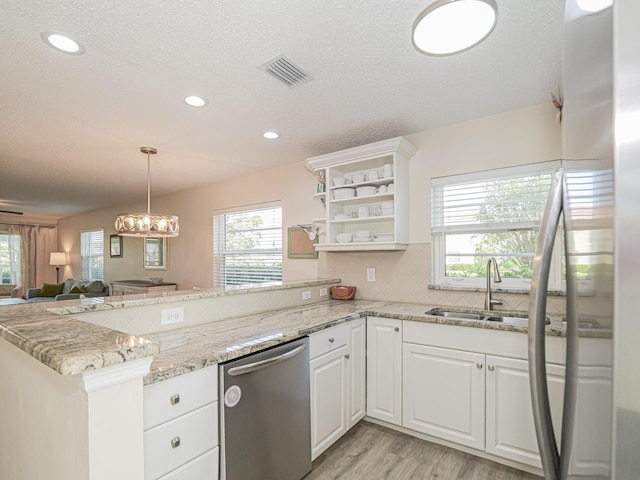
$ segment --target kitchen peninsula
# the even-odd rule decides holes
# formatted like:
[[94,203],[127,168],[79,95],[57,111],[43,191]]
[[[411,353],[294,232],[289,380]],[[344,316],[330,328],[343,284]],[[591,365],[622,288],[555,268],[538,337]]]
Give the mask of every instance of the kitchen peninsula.
[[[11,438],[3,437],[0,477],[5,478],[40,478],[139,479],[144,477],[143,402],[143,385],[149,386],[234,358],[364,317],[384,318],[401,322],[473,327],[473,332],[526,333],[526,324],[505,324],[454,320],[424,314],[432,305],[425,305],[363,300],[345,302],[321,299],[320,291],[340,281],[334,279],[219,293],[210,291],[178,292],[162,297],[131,296],[131,300],[93,299],[62,302],[49,310],[41,305],[7,306],[0,313],[0,351],[2,392],[0,396],[3,406],[0,416],[3,431],[12,432]],[[163,307],[185,307],[185,326],[170,329],[163,325],[148,326],[147,319],[157,320]],[[225,305],[264,305],[267,300],[280,307],[267,311],[245,311],[235,316],[229,315]],[[550,339],[563,334],[562,322],[554,320],[546,329]],[[314,302],[300,301],[302,290],[312,290]],[[203,313],[206,304],[220,312],[219,318]],[[564,359],[552,345],[550,355],[560,364]],[[517,343],[526,345],[526,336],[516,335]],[[247,301],[237,302],[240,294]]]

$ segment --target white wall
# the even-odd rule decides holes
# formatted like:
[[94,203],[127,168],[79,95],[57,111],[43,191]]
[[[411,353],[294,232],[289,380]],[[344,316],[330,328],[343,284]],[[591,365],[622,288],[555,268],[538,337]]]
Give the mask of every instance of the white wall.
[[[306,224],[325,214],[321,202],[312,198],[316,188],[316,178],[306,170],[302,161],[297,163],[245,175],[241,177],[195,189],[152,199],[152,211],[178,215],[180,220],[180,237],[168,240],[168,268],[164,271],[143,269],[142,238],[124,238],[123,249],[123,258],[112,258],[105,254],[105,280],[144,279],[157,276],[178,284],[178,289],[189,289],[193,287],[211,288],[213,284],[212,237],[212,219],[217,210],[278,200],[282,202],[285,240],[283,260],[283,273],[285,282],[317,278],[317,260],[286,258],[286,228],[298,224]],[[146,206],[139,204],[104,209],[59,220],[59,247],[67,252],[71,265],[61,272],[61,278],[71,277],[80,279],[79,237],[82,230],[97,228],[105,228],[105,247],[108,246],[109,235],[115,233],[114,221],[117,214],[124,211],[146,211]]]
[[[283,268],[285,280],[335,277],[359,287],[357,297],[421,301],[434,292],[427,289],[430,279],[430,179],[434,177],[558,159],[561,155],[561,128],[555,119],[556,111],[550,102],[410,135],[406,138],[419,150],[410,163],[410,246],[406,252],[321,253],[318,260],[288,260],[285,255]],[[106,259],[105,272],[107,280],[161,276],[166,280],[177,282],[180,289],[187,289],[193,286],[208,287],[212,286],[212,217],[217,209],[277,200],[282,200],[285,227],[301,223],[309,223],[312,219],[324,216],[324,210],[319,200],[313,198],[317,180],[305,168],[303,159],[296,163],[260,172],[251,173],[238,178],[151,200],[153,211],[180,215],[180,238],[169,240],[169,266],[167,271],[143,270],[142,265],[142,239],[124,238],[124,259]],[[114,233],[113,220],[119,211],[144,210],[144,205],[140,205],[106,209],[60,220],[59,242],[63,251],[72,252],[73,265],[67,268],[66,276],[79,277],[79,230],[103,225],[106,235]],[[477,295],[454,295],[438,293],[437,301],[455,304],[478,303]],[[367,266],[379,267],[377,283],[367,283],[364,274]],[[527,296],[513,296],[508,306],[519,309],[527,307]]]

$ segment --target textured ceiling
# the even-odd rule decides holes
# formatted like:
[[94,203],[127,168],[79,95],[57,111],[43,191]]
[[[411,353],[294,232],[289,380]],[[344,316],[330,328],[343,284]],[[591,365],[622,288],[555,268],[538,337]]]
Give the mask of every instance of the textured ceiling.
[[[146,162],[138,147],[152,144],[159,152],[152,162],[152,193],[156,196],[366,143],[548,101],[559,82],[562,1],[497,0],[500,15],[494,33],[476,48],[451,57],[430,57],[419,54],[411,45],[410,32],[415,18],[430,3],[404,0],[302,2],[295,0],[241,2],[226,0],[160,1],[0,0],[0,209],[10,208],[55,218],[107,206],[145,201]],[[290,90],[257,67],[283,53],[315,79]],[[43,43],[39,33],[50,30],[65,32],[84,44],[86,54],[78,56],[62,54]],[[196,109],[181,102],[190,93],[209,99],[207,108]],[[277,142],[263,139],[262,132],[271,129],[283,134]]]

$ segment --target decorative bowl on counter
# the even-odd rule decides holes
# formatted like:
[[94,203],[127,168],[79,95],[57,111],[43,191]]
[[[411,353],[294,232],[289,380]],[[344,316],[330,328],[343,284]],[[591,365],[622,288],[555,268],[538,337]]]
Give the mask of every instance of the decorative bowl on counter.
[[341,300],[350,300],[354,298],[356,290],[356,286],[336,286],[330,288],[330,295],[332,299]]

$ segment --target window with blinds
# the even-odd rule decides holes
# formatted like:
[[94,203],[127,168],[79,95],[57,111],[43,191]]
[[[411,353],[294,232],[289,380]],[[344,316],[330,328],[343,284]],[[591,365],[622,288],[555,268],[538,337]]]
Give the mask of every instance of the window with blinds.
[[[432,180],[432,209],[431,222],[433,257],[433,280],[436,285],[482,287],[486,279],[486,264],[491,257],[495,257],[499,264],[503,282],[499,288],[529,288],[539,228],[548,196],[553,170],[561,166],[559,161],[554,161],[467,174],[436,178]],[[556,255],[556,260],[550,276],[550,288],[560,290],[562,273],[561,255]]]
[[214,288],[229,288],[276,282],[282,282],[282,207],[274,204],[243,210],[222,213],[214,217]]
[[20,252],[20,235],[4,234],[3,232],[0,236],[0,284],[12,284],[16,285],[21,283]]
[[81,232],[81,246],[80,250],[81,260],[81,267],[82,279],[91,280],[104,280],[104,234],[103,229],[94,230]]

